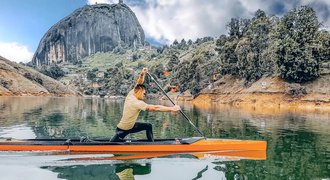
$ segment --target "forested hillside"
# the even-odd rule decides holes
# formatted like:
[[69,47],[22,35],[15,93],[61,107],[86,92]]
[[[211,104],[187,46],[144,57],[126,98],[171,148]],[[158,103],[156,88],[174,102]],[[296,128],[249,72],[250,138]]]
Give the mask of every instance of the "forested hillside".
[[[149,67],[150,71],[165,89],[172,85],[177,86],[181,92],[190,91],[194,96],[202,92],[207,93],[217,91],[209,91],[220,87],[214,86],[224,83],[224,79],[235,79],[247,89],[262,78],[277,78],[287,84],[281,92],[288,92],[288,95],[303,95],[311,91],[306,87],[314,82],[322,76],[322,82],[326,83],[329,79],[330,65],[330,33],[318,20],[314,10],[306,6],[292,10],[280,17],[270,16],[261,10],[256,11],[253,17],[249,19],[232,18],[227,24],[228,33],[215,38],[211,37],[199,38],[195,40],[175,40],[172,44],[159,47],[153,47],[147,43],[143,48],[135,49],[117,49],[107,53],[96,53],[73,64],[63,62],[52,66],[41,67],[41,71],[51,76],[55,74],[61,75],[53,77],[59,79],[66,84],[73,86],[84,95],[95,95],[124,96],[133,87],[136,78],[142,67]],[[149,87],[149,92],[154,93],[159,92],[154,84],[147,78],[146,83]],[[321,92],[330,92],[327,86],[323,86]]]

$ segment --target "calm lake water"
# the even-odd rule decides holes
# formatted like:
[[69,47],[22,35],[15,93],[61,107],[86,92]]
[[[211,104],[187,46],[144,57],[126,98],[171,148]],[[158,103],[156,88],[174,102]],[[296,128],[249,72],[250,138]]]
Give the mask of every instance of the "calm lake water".
[[[38,152],[0,152],[0,179],[77,179],[82,180],[101,179],[168,179],[172,180],[191,179],[285,179],[330,179],[330,114],[322,112],[298,112],[282,110],[252,108],[248,109],[237,109],[227,106],[214,105],[206,107],[195,107],[191,104],[180,104],[183,110],[206,136],[210,138],[246,139],[255,140],[264,140],[268,143],[266,160],[241,160],[222,157],[210,157],[199,159],[191,155],[182,155],[123,161],[116,160],[84,161],[73,161],[72,158],[99,157],[106,157],[107,155],[98,155],[50,154]],[[122,113],[123,101],[112,101],[104,99],[29,97],[0,97],[0,137],[27,138],[78,138],[82,136],[92,138],[111,138]],[[151,112],[144,112],[140,114],[139,121],[149,122],[153,124],[155,138],[163,138],[190,137],[199,135],[179,113],[175,116],[169,113]],[[131,138],[145,138],[144,132],[129,136]]]

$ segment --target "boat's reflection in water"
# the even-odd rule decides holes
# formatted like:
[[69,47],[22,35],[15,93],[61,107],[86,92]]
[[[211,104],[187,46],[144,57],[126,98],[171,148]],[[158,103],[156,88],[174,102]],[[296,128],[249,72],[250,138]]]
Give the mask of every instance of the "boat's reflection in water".
[[[133,179],[137,175],[146,175],[152,173],[151,164],[157,164],[157,159],[159,159],[158,163],[165,161],[174,161],[173,165],[177,166],[174,164],[178,163],[184,166],[194,167],[194,161],[199,161],[199,168],[197,175],[195,170],[192,176],[198,179],[199,178],[210,169],[220,171],[217,163],[225,161],[254,160],[266,160],[266,151],[223,151],[219,152],[207,152],[205,153],[201,152],[189,154],[153,153],[123,154],[115,154],[112,156],[108,154],[92,154],[70,153],[69,158],[59,160],[62,162],[69,162],[70,166],[44,166],[43,169],[47,169],[58,174],[58,178],[71,179]],[[214,164],[212,169],[209,164]],[[157,170],[157,167],[153,168]],[[167,173],[173,173],[172,171]],[[185,175],[189,177],[189,174]],[[180,176],[184,178],[184,175]],[[172,177],[178,177],[177,175]],[[159,176],[164,176],[164,174]]]
[[229,161],[245,159],[252,160],[266,160],[266,151],[258,151],[260,150],[255,151],[251,150],[252,151],[229,151],[207,152],[199,152],[187,154],[169,153],[146,153],[124,154],[114,154],[113,156],[109,157],[99,157],[101,156],[93,157],[94,156],[90,157],[72,158],[68,159],[65,160],[72,161],[96,161],[127,160],[141,159],[150,158],[162,157],[171,158],[192,158],[203,159],[205,158],[220,159],[224,161]]

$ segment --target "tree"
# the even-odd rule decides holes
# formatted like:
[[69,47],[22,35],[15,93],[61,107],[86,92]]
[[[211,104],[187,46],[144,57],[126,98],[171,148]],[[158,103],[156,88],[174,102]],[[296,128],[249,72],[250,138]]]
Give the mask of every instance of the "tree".
[[252,20],[266,18],[266,13],[262,10],[258,9],[255,13],[255,14]]
[[261,54],[259,53],[268,46],[268,35],[270,31],[271,27],[271,23],[269,19],[266,15],[264,11],[260,10],[258,10],[255,14],[255,15],[252,19],[252,21],[247,31],[247,35],[251,41],[254,53]]
[[94,81],[96,77],[96,72],[92,71],[94,70],[89,70],[87,73],[87,79]]
[[151,70],[152,74],[156,75],[158,78],[162,78],[164,73],[164,68],[163,64],[159,63],[155,64],[154,66],[152,66],[150,70]]
[[193,80],[192,79],[189,69],[190,65],[190,62],[188,61],[184,61],[180,63],[179,64],[179,65],[174,68],[174,75],[172,76],[171,83],[174,84],[179,84],[180,86],[180,90],[183,91],[185,91],[190,88],[189,87],[188,83]]
[[263,69],[269,60],[270,59],[263,59],[262,53],[267,49],[269,41],[268,36],[269,38],[269,34],[271,27],[271,22],[267,16],[265,12],[259,9],[255,13],[255,14],[247,28],[245,34],[244,38],[247,38],[241,41],[240,47],[246,49],[248,45],[248,52],[243,51],[238,48],[235,52],[240,53],[240,57],[238,61],[239,67],[240,75],[250,81],[254,81],[259,79],[262,75],[266,73],[270,69]]
[[202,80],[202,76],[203,72],[201,66],[200,68],[201,60],[199,56],[192,59],[194,60],[191,61],[184,61],[179,64],[174,70],[173,72],[175,72],[171,79],[171,84],[177,84],[180,86],[180,90],[183,91],[190,90],[192,94],[196,94],[199,93],[202,88],[201,82]]
[[235,50],[235,53],[237,57],[237,62],[238,74],[239,76],[248,79],[246,80],[258,79],[260,76],[260,72],[258,72],[258,68],[256,66],[256,55],[253,51],[253,49],[251,45],[251,43],[248,38],[243,38],[243,39],[239,41]]
[[139,55],[135,53],[132,55],[132,58],[133,62],[140,58],[140,55]]
[[177,39],[175,39],[172,44],[171,47],[178,47],[179,43]]
[[65,73],[57,64],[53,64],[50,66],[42,66],[42,67],[40,71],[42,73],[46,75],[55,79],[58,79],[64,76],[65,74]]
[[317,36],[317,32],[320,25],[315,12],[311,7],[303,6],[298,9],[293,10],[284,15],[279,24],[277,31],[277,37],[279,40],[279,45],[276,51],[278,58],[277,62],[280,71],[281,77],[288,81],[292,82],[296,82],[300,83],[312,80],[319,76],[320,62],[320,52],[318,51]]
[[319,49],[320,55],[320,60],[323,62],[330,62],[330,33],[327,31],[323,30],[319,32],[318,33],[318,41],[320,45]]
[[236,65],[237,63],[237,58],[235,52],[236,46],[238,42],[238,39],[236,38],[228,38],[224,35],[222,35],[218,38],[216,42],[216,46],[215,50],[218,52],[219,56],[218,60],[219,62],[221,74],[225,75],[226,74],[237,75],[238,69]]
[[187,43],[188,46],[192,45],[193,43],[191,39],[189,39]]
[[186,43],[185,39],[182,39],[179,45],[178,46],[179,49],[185,49],[187,46],[187,41]]
[[260,61],[261,71],[262,75],[278,75],[278,71],[279,71],[277,64],[276,64],[278,57],[275,51],[278,45],[278,42],[275,38],[274,40],[270,40],[269,46],[261,52],[260,56],[261,62]]
[[128,78],[130,77],[129,72],[125,72],[124,67],[119,65],[114,68],[111,68],[107,69],[107,77],[109,77],[107,80],[107,85],[106,85],[110,93],[124,95],[127,93],[127,88],[125,81],[125,77]]
[[178,53],[174,51],[171,51],[170,56],[169,63],[168,61],[167,67],[168,71],[172,71],[174,67],[178,64],[179,64],[179,59],[177,55]]
[[268,18],[270,25],[269,33],[267,39],[267,43],[268,45],[263,48],[259,55],[260,61],[260,66],[262,74],[263,75],[278,75],[279,73],[279,69],[277,65],[278,55],[276,52],[278,50],[276,50],[280,45],[280,41],[281,40],[276,37],[277,31],[277,27],[279,23],[279,18],[275,16],[272,16]]
[[232,18],[230,22],[227,25],[228,31],[230,32],[228,32],[230,37],[239,38],[240,36],[240,27],[239,20],[235,18]]
[[164,45],[164,46],[157,47],[157,52],[158,54],[162,54],[164,51],[164,50],[168,49],[168,45]]
[[197,38],[194,43],[195,44],[199,45],[200,44],[202,43],[202,39],[201,38]]
[[200,68],[199,67],[200,62],[199,59],[194,59],[191,63],[188,71],[189,77],[192,77],[190,81],[189,86],[193,95],[195,95],[200,92],[201,88],[202,90],[201,86],[200,81],[201,83],[201,73],[202,73]]
[[249,19],[240,19],[239,25],[240,35],[241,36],[245,36],[248,29],[251,23],[251,20]]

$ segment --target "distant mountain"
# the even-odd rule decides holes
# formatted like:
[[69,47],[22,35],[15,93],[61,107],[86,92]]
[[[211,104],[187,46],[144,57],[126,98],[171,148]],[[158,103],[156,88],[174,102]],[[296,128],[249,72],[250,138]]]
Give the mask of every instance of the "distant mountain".
[[76,95],[76,93],[63,84],[45,75],[40,73],[32,68],[10,61],[0,56],[0,96],[23,96],[25,95],[46,96],[50,95],[55,96],[69,96]]
[[45,64],[50,64],[53,62],[70,62],[74,63],[97,52],[108,52],[113,50],[116,48],[136,48],[143,45],[145,40],[144,32],[133,11],[121,1],[119,4],[105,4],[87,5],[75,11],[71,14],[63,19],[48,30],[41,40],[37,50],[34,55],[32,62],[32,64],[39,66]]

